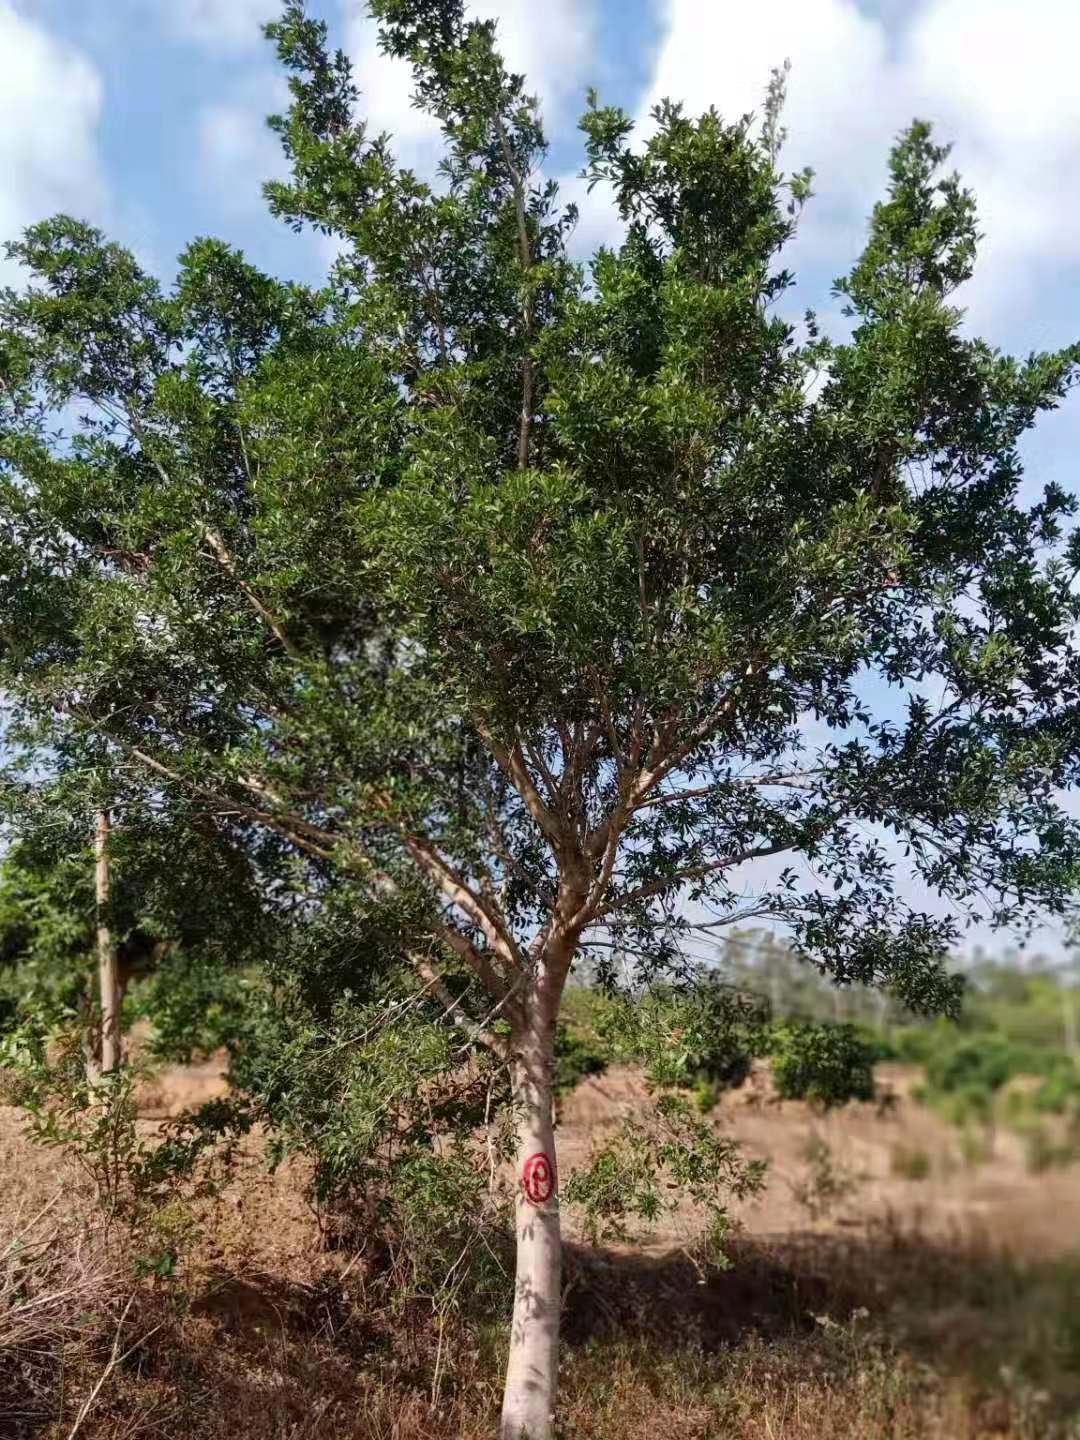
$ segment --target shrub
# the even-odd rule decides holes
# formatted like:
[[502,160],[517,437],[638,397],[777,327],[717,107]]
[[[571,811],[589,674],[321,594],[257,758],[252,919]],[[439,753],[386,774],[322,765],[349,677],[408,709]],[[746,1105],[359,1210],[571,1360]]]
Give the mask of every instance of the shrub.
[[[505,1239],[510,1233],[507,1187],[496,1180],[500,1163],[513,1152],[505,1068],[483,1049],[463,1061],[462,1032],[442,1023],[440,1007],[422,993],[401,992],[389,983],[365,996],[347,995],[325,1010],[309,1001],[310,989],[282,986],[281,998],[268,998],[233,1060],[231,1076],[267,1133],[271,1163],[300,1154],[310,1163],[310,1198],[325,1233],[335,1243],[362,1243],[370,1263],[369,1278],[396,1308],[422,1295],[440,1315],[467,1302],[490,1316],[512,1294],[505,1267]],[[584,1063],[582,1052],[569,1046],[574,1063]]]
[[769,1044],[774,1080],[779,1095],[785,1099],[804,1099],[827,1109],[852,1099],[871,1100],[875,1095],[874,1066],[876,1055],[875,1047],[861,1030],[850,1024],[782,1024],[772,1027]]
[[923,1181],[929,1177],[932,1169],[930,1156],[924,1149],[899,1146],[893,1149],[891,1157],[891,1169],[893,1174],[901,1178],[914,1181]]
[[813,1220],[824,1218],[857,1192],[864,1177],[849,1167],[837,1162],[828,1143],[819,1136],[814,1136],[807,1143],[803,1153],[807,1168],[805,1175],[790,1183],[791,1193],[798,1203],[804,1206]]
[[1032,1103],[1037,1110],[1058,1114],[1070,1114],[1080,1116],[1080,1066],[1070,1058],[1061,1058],[1053,1066],[1032,1097]]
[[690,986],[657,985],[640,998],[622,997],[608,1001],[596,1014],[596,1030],[601,1043],[615,1059],[644,1064],[651,1081],[658,1086],[692,1088],[704,1079],[720,1089],[740,1086],[748,1076],[754,1055],[762,1052],[770,1015],[766,1000],[714,979]]
[[934,1027],[923,1025],[913,1025],[896,1030],[892,1037],[892,1044],[896,1060],[910,1064],[925,1065],[933,1051],[935,1040]]
[[571,1091],[587,1076],[605,1073],[609,1063],[609,1052],[595,1040],[583,1035],[575,1028],[560,1023],[557,1028],[555,1042],[555,1092],[558,1097]]
[[995,1033],[962,1039],[950,1048],[937,1050],[929,1055],[927,1062],[927,1078],[930,1089],[950,1094],[969,1090],[994,1092],[1025,1067],[1026,1056],[1013,1047],[1006,1038]]
[[628,1239],[634,1221],[647,1227],[679,1206],[680,1191],[707,1221],[710,1240],[718,1243],[726,1231],[728,1202],[758,1193],[763,1188],[766,1163],[745,1158],[738,1141],[718,1135],[710,1125],[693,1117],[685,1100],[668,1094],[660,1098],[654,1110],[641,1119],[627,1118],[618,1132],[593,1152],[588,1165],[569,1174],[562,1191],[566,1205],[578,1207],[591,1242]]
[[995,1091],[985,1086],[970,1084],[952,1092],[940,1093],[928,1088],[924,1093],[924,1098],[930,1103],[935,1104],[941,1114],[951,1123],[959,1127],[985,1126],[993,1122]]

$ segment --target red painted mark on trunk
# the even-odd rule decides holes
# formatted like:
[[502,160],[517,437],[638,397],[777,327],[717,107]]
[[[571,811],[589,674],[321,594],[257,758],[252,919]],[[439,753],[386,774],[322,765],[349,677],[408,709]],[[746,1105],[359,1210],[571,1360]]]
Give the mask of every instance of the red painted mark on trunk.
[[542,1204],[551,1198],[554,1188],[554,1163],[543,1151],[530,1156],[525,1162],[522,1173],[522,1182],[526,1197],[533,1204]]

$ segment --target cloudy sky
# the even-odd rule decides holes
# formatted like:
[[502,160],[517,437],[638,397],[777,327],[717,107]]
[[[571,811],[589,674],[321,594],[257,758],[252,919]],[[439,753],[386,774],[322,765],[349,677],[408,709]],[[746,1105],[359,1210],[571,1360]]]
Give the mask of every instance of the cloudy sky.
[[[683,99],[692,110],[714,105],[729,118],[758,107],[772,67],[790,59],[787,163],[815,167],[815,194],[791,258],[801,278],[797,305],[815,304],[829,326],[841,326],[828,287],[858,253],[869,208],[881,192],[889,140],[913,115],[930,119],[954,146],[954,162],[977,193],[985,236],[979,270],[964,296],[969,325],[997,344],[1019,351],[1057,347],[1080,336],[1080,88],[1080,5],[1074,0],[755,0],[473,0],[474,14],[497,18],[507,58],[541,94],[552,148],[550,169],[576,197],[580,153],[575,125],[588,85],[647,122],[649,109],[663,95]],[[277,10],[275,0],[0,0],[0,239],[58,208],[90,219],[136,250],[145,263],[167,278],[178,250],[195,234],[215,234],[240,245],[272,272],[316,281],[325,270],[326,252],[312,237],[297,237],[265,216],[259,185],[281,167],[263,117],[283,104],[284,88],[259,26]],[[438,144],[429,122],[410,108],[408,70],[378,54],[363,0],[310,0],[352,57],[370,121],[396,136],[398,156],[421,170],[430,165]],[[1047,420],[1027,449],[1031,489],[1051,477],[1074,489],[1080,403]],[[602,197],[583,202],[576,243],[582,252],[612,233]],[[0,259],[0,281],[13,276]]]

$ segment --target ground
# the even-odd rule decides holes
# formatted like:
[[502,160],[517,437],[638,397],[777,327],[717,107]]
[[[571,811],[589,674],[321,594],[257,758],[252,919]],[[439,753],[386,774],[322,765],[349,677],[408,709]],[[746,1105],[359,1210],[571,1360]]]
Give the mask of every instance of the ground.
[[[1032,1173],[1022,1141],[1005,1131],[978,1147],[912,1097],[913,1070],[881,1067],[885,1105],[854,1105],[824,1117],[797,1102],[776,1103],[765,1069],[722,1099],[711,1118],[771,1164],[766,1194],[741,1208],[726,1274],[704,1274],[692,1260],[695,1216],[679,1211],[637,1248],[591,1249],[570,1229],[560,1435],[585,1440],[713,1440],[834,1440],[1075,1440],[1080,1427],[1080,1166]],[[61,1345],[18,1355],[0,1384],[0,1436],[82,1437],[86,1440],[289,1437],[293,1440],[411,1440],[492,1435],[503,1326],[449,1317],[441,1328],[423,1306],[381,1309],[365,1291],[362,1256],[328,1248],[303,1194],[303,1171],[289,1165],[270,1175],[252,1147],[220,1197],[199,1211],[201,1232],[180,1275],[133,1279],[117,1273]],[[83,1181],[53,1153],[29,1144],[19,1111],[0,1109],[0,1247],[48,1204],[32,1235],[71,1243],[59,1216],[77,1204]],[[642,1075],[621,1068],[584,1081],[563,1103],[558,1141],[564,1174],[645,1097]],[[165,1072],[140,1097],[146,1125],[222,1091],[219,1062]],[[85,1255],[80,1274],[94,1281],[95,1256]]]
[[[1080,1243],[1080,1167],[1031,1174],[1023,1138],[1003,1128],[990,1136],[963,1134],[910,1095],[921,1074],[912,1067],[885,1064],[877,1068],[879,1103],[853,1103],[823,1116],[802,1102],[775,1102],[766,1067],[758,1067],[747,1084],[724,1095],[712,1116],[719,1127],[740,1139],[749,1155],[769,1160],[769,1182],[763,1196],[734,1209],[749,1236],[777,1238],[805,1232],[809,1224],[815,1233],[848,1232],[878,1222],[917,1230],[927,1237],[988,1239],[1033,1257],[1059,1254]],[[560,1163],[565,1172],[586,1159],[591,1147],[624,1116],[640,1113],[648,1094],[640,1073],[618,1069],[582,1081],[563,1106],[559,1141]],[[824,1142],[841,1191],[825,1215],[816,1216],[799,1194],[814,1186],[810,1153],[815,1141]],[[690,1216],[658,1229],[649,1240],[650,1249],[669,1248],[686,1240]],[[969,1153],[977,1138],[980,1152],[974,1164]]]

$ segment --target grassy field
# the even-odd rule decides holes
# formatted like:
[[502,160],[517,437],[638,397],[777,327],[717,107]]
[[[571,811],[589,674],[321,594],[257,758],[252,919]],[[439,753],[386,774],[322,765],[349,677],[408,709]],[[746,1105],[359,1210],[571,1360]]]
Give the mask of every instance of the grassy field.
[[[716,1107],[715,1120],[773,1163],[770,1189],[742,1213],[726,1273],[704,1270],[693,1259],[693,1216],[676,1215],[641,1248],[598,1251],[574,1243],[568,1264],[561,1435],[587,1440],[657,1440],[663,1436],[772,1440],[998,1437],[1003,1440],[1080,1435],[1080,1167],[1035,1172],[1018,1137],[1000,1134],[987,1153],[965,1153],[962,1132],[910,1097],[915,1071],[894,1065],[881,1076],[891,1103],[853,1106],[824,1119],[798,1103],[775,1104],[764,1068]],[[491,1436],[495,1429],[504,1338],[502,1317],[448,1313],[439,1320],[423,1302],[388,1307],[376,1298],[364,1249],[329,1248],[304,1200],[302,1171],[287,1165],[271,1176],[250,1148],[223,1189],[158,1222],[176,1228],[184,1260],[175,1273],[133,1275],[129,1257],[86,1219],[92,1208],[81,1177],[26,1140],[17,1110],[0,1111],[0,1326],[0,1434],[94,1440],[343,1437],[378,1440]],[[641,1075],[618,1069],[586,1080],[564,1101],[561,1129],[563,1164],[574,1163],[640,1098]],[[165,1073],[144,1097],[144,1109],[158,1116],[221,1088],[212,1063]]]

